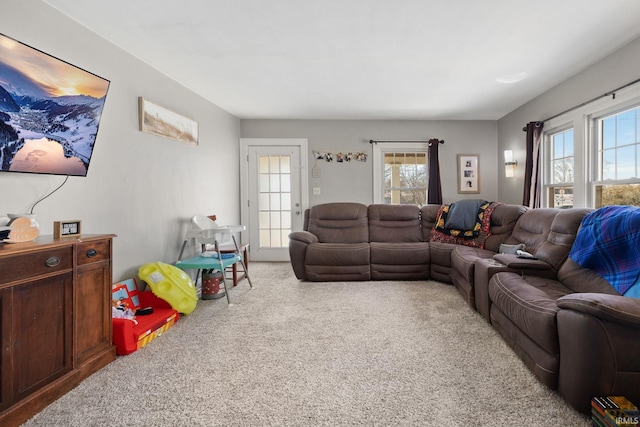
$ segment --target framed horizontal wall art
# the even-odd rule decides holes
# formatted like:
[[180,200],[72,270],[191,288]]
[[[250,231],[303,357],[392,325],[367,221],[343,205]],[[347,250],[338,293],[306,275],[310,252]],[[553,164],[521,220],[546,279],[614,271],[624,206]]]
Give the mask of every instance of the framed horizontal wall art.
[[172,139],[186,144],[195,146],[198,145],[198,122],[162,107],[147,100],[139,96],[139,111],[140,131]]
[[458,193],[463,194],[467,193],[471,194],[476,193],[480,193],[479,176],[479,155],[473,154],[458,154],[457,159]]

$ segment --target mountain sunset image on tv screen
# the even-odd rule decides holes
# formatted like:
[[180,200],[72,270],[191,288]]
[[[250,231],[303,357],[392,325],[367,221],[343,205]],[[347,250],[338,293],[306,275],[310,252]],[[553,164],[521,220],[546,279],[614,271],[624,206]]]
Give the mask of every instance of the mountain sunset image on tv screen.
[[6,36],[0,34],[0,171],[80,176],[86,176],[91,158],[109,85],[109,81]]

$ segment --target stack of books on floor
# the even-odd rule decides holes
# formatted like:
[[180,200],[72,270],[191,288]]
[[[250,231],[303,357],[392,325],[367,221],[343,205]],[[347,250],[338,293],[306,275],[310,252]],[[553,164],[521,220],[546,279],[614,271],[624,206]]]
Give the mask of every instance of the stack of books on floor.
[[591,402],[592,424],[595,427],[640,426],[640,412],[636,406],[623,396],[607,396],[605,397],[594,397]]

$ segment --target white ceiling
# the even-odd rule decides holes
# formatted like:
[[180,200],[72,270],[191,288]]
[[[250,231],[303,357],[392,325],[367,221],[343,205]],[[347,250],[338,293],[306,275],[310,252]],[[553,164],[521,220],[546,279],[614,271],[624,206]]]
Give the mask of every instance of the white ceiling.
[[44,0],[48,4],[239,118],[394,119],[481,119],[496,120],[639,36],[640,32],[640,0],[204,0]]

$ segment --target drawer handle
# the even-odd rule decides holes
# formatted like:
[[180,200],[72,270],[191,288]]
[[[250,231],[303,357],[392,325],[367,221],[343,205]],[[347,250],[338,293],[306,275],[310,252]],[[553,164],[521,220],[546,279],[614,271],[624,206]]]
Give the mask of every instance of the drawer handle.
[[60,258],[56,257],[57,256],[53,256],[49,258],[48,258],[45,263],[47,267],[55,267],[59,265],[61,261]]
[[86,252],[86,256],[89,258],[96,257],[94,256],[98,255],[98,251],[94,249],[91,249]]

